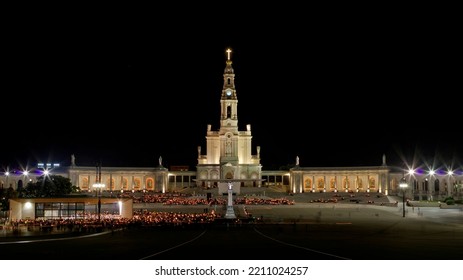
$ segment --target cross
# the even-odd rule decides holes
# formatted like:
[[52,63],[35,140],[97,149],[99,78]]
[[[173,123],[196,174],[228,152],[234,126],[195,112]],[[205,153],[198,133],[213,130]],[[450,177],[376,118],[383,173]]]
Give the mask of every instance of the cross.
[[231,49],[227,49],[226,52],[227,52],[228,60],[230,60],[231,53]]

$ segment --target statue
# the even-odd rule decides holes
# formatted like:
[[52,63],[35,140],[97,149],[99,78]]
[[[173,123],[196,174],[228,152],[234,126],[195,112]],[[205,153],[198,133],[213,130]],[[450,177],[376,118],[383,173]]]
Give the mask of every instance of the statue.
[[232,151],[231,147],[231,143],[232,142],[228,141],[226,143],[226,155],[229,156],[231,155]]
[[296,166],[299,166],[299,158],[300,157],[296,156]]
[[159,159],[159,166],[162,166],[162,156],[160,156]]
[[383,154],[382,159],[382,165],[385,166],[386,166],[386,156],[387,155]]
[[75,155],[73,154],[71,154],[71,166],[75,166]]

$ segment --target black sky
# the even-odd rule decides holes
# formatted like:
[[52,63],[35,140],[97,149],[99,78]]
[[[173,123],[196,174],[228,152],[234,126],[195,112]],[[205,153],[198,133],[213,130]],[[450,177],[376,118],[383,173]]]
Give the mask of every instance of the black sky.
[[339,16],[312,17],[317,12],[286,14],[284,19],[279,17],[276,6],[271,12],[233,14],[231,21],[227,13],[180,14],[169,13],[161,19],[162,10],[150,16],[133,14],[116,24],[109,20],[88,25],[83,19],[42,22],[15,27],[8,34],[3,95],[4,121],[0,159],[2,166],[52,161],[68,165],[71,154],[75,154],[77,165],[92,165],[100,159],[103,165],[122,166],[156,166],[161,155],[165,165],[188,165],[195,171],[198,144],[206,151],[205,135],[208,123],[218,131],[221,93],[227,48],[231,48],[237,93],[240,131],[251,123],[254,151],[260,145],[263,169],[274,169],[293,164],[297,155],[302,166],[335,166],[380,165],[382,155],[386,154],[389,164],[400,164],[402,159],[461,166],[463,151],[461,133],[461,86],[457,60],[461,60],[459,37],[453,34],[453,19],[411,18],[403,15],[355,14]]

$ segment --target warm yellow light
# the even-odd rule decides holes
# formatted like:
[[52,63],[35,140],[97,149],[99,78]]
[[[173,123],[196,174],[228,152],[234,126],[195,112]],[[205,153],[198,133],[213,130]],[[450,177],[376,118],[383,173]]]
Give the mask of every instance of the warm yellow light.
[[399,187],[401,188],[405,188],[409,185],[408,184],[405,178],[403,178],[400,180]]
[[105,184],[101,183],[97,183],[93,184],[93,187],[96,188],[104,188],[105,186]]

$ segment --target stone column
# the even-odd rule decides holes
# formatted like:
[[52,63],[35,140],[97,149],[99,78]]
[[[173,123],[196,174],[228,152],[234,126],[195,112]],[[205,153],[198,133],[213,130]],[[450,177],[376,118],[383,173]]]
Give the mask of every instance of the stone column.
[[225,213],[225,218],[232,219],[236,218],[233,207],[233,196],[232,198],[233,192],[233,184],[232,182],[228,182],[228,200],[226,214]]

